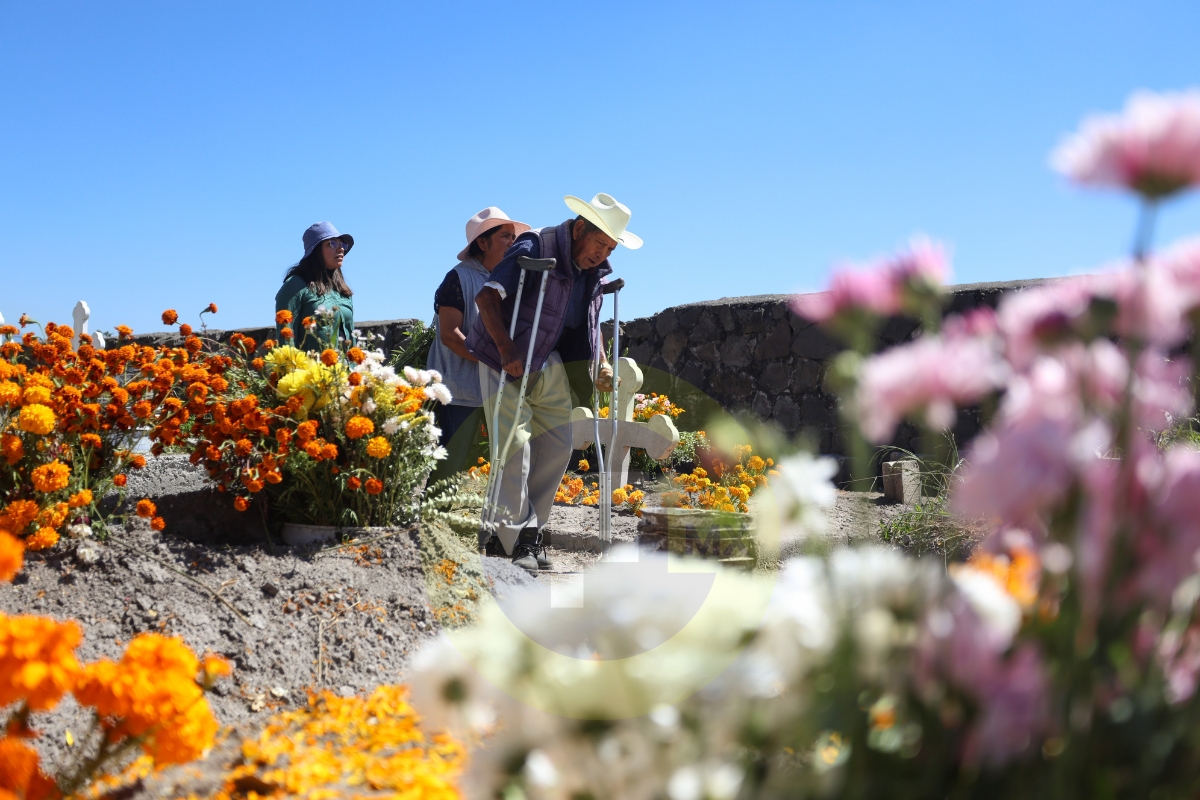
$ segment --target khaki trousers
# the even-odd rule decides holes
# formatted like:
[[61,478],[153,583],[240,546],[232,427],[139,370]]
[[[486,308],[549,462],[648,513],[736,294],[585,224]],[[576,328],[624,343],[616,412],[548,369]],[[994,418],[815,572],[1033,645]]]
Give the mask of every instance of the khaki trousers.
[[[544,368],[531,376],[506,462],[499,493],[496,533],[506,552],[511,554],[520,531],[528,527],[542,528],[548,520],[556,492],[568,465],[571,453],[570,415],[572,400],[568,379],[559,354],[552,352]],[[480,362],[478,366],[489,435],[490,459],[495,471],[499,448],[503,446],[513,425],[521,379],[509,377],[504,388],[499,420],[493,419],[500,373]]]

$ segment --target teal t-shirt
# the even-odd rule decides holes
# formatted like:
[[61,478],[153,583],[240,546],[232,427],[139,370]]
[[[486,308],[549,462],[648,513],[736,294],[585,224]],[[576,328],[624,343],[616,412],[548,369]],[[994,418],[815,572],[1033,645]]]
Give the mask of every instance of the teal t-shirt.
[[[319,294],[310,289],[304,280],[297,275],[286,280],[277,294],[275,303],[276,311],[287,310],[291,312],[293,319],[289,326],[293,330],[295,346],[304,351],[319,351],[329,346],[332,333],[338,340],[337,346],[343,349],[352,345],[354,321],[352,297],[346,297],[335,291]],[[309,333],[301,323],[305,317],[312,317],[317,324],[315,331]],[[317,309],[322,306],[333,311],[333,317],[324,317],[317,314]],[[283,326],[276,325],[282,345],[281,331]]]

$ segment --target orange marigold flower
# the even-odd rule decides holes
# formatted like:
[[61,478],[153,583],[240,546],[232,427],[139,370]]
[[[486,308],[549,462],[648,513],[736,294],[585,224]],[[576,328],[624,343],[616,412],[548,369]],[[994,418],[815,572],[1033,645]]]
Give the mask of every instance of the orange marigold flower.
[[152,501],[147,498],[138,501],[136,508],[136,515],[143,518],[149,518],[154,516],[157,511],[156,505]]
[[337,363],[339,359],[339,355],[337,351],[330,348],[326,348],[321,352],[320,359],[321,363],[326,366],[332,366]]
[[193,328],[188,323],[184,323],[180,325],[179,332],[181,336],[187,337],[191,336],[193,332]]
[[0,439],[0,451],[9,465],[14,465],[23,458],[25,453],[22,440],[18,436],[11,434],[4,434]]
[[81,705],[93,707],[99,715],[117,721],[113,732],[116,736],[144,737],[141,746],[158,764],[179,763],[194,760],[212,745],[218,726],[197,679],[201,664],[193,652],[179,638],[144,632],[130,642],[119,662],[104,659],[88,665],[74,692]]
[[328,443],[322,446],[320,453],[320,460],[332,460],[337,458],[338,451],[336,445]]
[[134,404],[132,411],[133,415],[140,419],[146,419],[151,415],[153,408],[149,401],[142,400]]
[[391,454],[392,449],[389,441],[384,436],[376,436],[369,440],[367,444],[366,451],[368,456],[379,459],[384,458]]
[[81,435],[80,440],[81,446],[93,449],[100,449],[103,443],[101,439],[97,434],[88,433]]
[[57,419],[53,411],[45,405],[37,404],[32,404],[21,407],[18,423],[18,427],[23,431],[43,435],[51,432],[57,423]]
[[273,484],[279,484],[282,480],[282,474],[277,470],[273,470],[266,473],[264,477],[267,482]]
[[295,432],[296,437],[302,444],[307,442],[316,435],[318,428],[318,423],[314,420],[308,420],[298,426]]
[[21,388],[15,383],[8,381],[4,381],[0,383],[0,403],[9,406],[17,406],[21,401],[22,395]]
[[232,667],[229,661],[219,656],[209,654],[204,657],[201,663],[201,670],[205,686],[210,688],[217,679],[232,674]]
[[264,359],[260,358],[256,358],[251,361],[251,367],[258,371],[262,371],[265,365]]
[[355,387],[359,386],[362,382],[362,375],[357,372],[352,372],[348,377],[348,381],[350,385]]
[[253,449],[253,443],[248,439],[243,438],[236,441],[235,446],[235,453],[239,456],[244,457],[249,455]]
[[61,490],[68,485],[70,476],[70,468],[56,460],[38,467],[33,470],[30,477],[34,487],[38,491],[44,493],[50,493]]
[[249,501],[244,497],[238,496],[234,501],[234,506],[237,511],[242,512],[246,511],[249,506]]
[[126,486],[127,480],[127,476],[124,474],[118,474],[113,477],[113,481],[114,485],[118,487],[122,487]]
[[277,325],[281,326],[289,324],[293,319],[292,313],[288,310],[284,309],[276,312],[275,319]]
[[214,314],[218,312],[218,308],[215,303],[211,303],[200,313],[212,313]]
[[267,350],[273,350],[277,345],[277,341],[273,339],[266,339],[263,343],[263,348]]
[[294,334],[293,330],[289,327],[286,326],[281,329],[280,334],[282,339],[286,340],[290,340],[294,338]]
[[352,491],[356,491],[362,487],[362,481],[357,477],[350,477],[347,482],[347,487]]
[[26,800],[44,800],[59,796],[56,785],[41,769],[37,752],[14,735],[0,737],[0,798],[15,800],[20,797]]
[[170,309],[163,311],[162,316],[162,323],[169,326],[175,325],[178,320],[178,315],[177,311]]
[[132,335],[132,329],[127,326],[121,325],[116,325],[115,329],[119,335],[119,338],[124,338],[128,337]]
[[28,550],[37,551],[48,549],[54,546],[59,541],[59,535],[53,528],[47,527],[42,527],[26,539],[26,545]]
[[93,501],[93,492],[89,489],[82,489],[70,496],[68,503],[69,508],[76,508],[85,507],[91,505]]
[[133,468],[138,469],[144,468],[146,464],[146,460],[145,456],[138,454],[140,455],[134,455],[130,460],[130,464]]
[[365,487],[368,494],[373,495],[379,495],[383,490],[383,483],[376,478],[371,478],[366,481]]
[[26,546],[21,540],[11,535],[8,531],[0,530],[0,582],[10,581],[23,568],[23,555]]
[[164,518],[160,516],[152,517],[150,525],[153,531],[161,531],[165,529],[166,525]]
[[301,323],[303,327],[309,330],[312,330],[316,328],[316,322],[311,316],[307,316],[302,319]]
[[0,512],[0,528],[11,532],[16,535],[21,535],[37,516],[40,509],[38,503],[31,500],[14,500]]
[[359,347],[352,347],[347,352],[347,358],[355,364],[361,364],[365,358],[364,352]]
[[374,424],[369,418],[357,415],[348,420],[345,426],[345,431],[348,437],[352,439],[358,439],[375,431]]

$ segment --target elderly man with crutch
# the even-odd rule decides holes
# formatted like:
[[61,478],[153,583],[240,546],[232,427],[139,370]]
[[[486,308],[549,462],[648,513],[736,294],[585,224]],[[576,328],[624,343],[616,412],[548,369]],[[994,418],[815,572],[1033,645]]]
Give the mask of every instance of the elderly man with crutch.
[[605,278],[612,270],[607,259],[619,242],[632,250],[641,246],[641,239],[625,230],[631,215],[628,208],[602,192],[588,202],[569,195],[564,200],[576,217],[558,225],[521,234],[475,298],[479,313],[466,340],[466,347],[479,361],[480,380],[489,432],[492,467],[479,538],[480,547],[490,555],[511,556],[513,562],[531,572],[551,568],[541,534],[571,455],[570,411],[573,405],[566,364],[596,365],[590,373],[598,392],[612,391],[613,371],[605,353],[596,351]]

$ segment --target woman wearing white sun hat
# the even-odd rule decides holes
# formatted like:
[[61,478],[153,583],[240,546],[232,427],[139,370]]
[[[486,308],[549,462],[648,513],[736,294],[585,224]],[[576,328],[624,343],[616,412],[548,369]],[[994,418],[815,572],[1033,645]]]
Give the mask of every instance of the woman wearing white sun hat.
[[[567,365],[590,365],[599,324],[602,279],[613,271],[607,259],[619,243],[630,249],[640,248],[643,240],[626,230],[631,211],[610,195],[600,192],[589,203],[571,195],[563,199],[577,216],[558,225],[521,234],[491,274],[476,298],[479,314],[466,339],[466,348],[477,358],[485,408],[491,414],[489,399],[497,393],[501,369],[517,379],[527,370],[532,373],[510,456],[504,470],[497,506],[505,510],[493,531],[481,531],[481,543],[494,555],[510,555],[516,564],[529,570],[550,569],[540,528],[545,524],[571,453],[570,412],[573,404]],[[488,419],[489,438],[492,443],[507,441],[515,413],[516,393],[504,392],[499,420]],[[514,309],[520,256],[557,259],[553,271],[527,275],[519,309]],[[548,280],[532,360],[524,364],[541,280]],[[600,373],[593,378],[596,390],[611,391],[613,371],[602,352]],[[507,335],[514,312],[518,320],[514,338]]]
[[[431,482],[465,469],[471,448],[479,441],[477,432],[484,419],[479,409],[482,401],[476,359],[464,346],[466,332],[470,330],[477,314],[474,298],[516,237],[530,229],[530,225],[510,219],[501,209],[493,206],[483,209],[466,222],[466,246],[457,255],[459,263],[449,271],[435,293],[433,326],[435,333],[426,366],[441,373],[453,399],[449,405],[439,405],[435,413],[437,423],[442,432],[441,443],[449,452],[448,458],[440,462]],[[454,436],[460,430],[464,431],[462,436]]]

